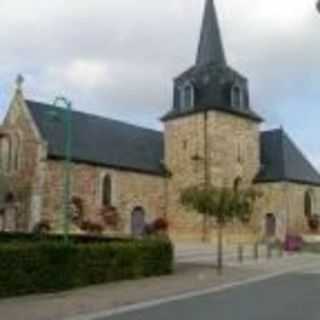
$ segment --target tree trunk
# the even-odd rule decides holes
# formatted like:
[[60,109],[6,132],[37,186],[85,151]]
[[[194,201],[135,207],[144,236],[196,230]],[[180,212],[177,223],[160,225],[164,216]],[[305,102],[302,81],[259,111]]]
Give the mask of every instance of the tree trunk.
[[203,215],[202,228],[202,241],[204,244],[207,240],[207,225],[208,215],[206,214]]
[[218,227],[217,242],[217,270],[219,275],[223,274],[222,273],[223,267],[223,227],[222,223],[218,223]]

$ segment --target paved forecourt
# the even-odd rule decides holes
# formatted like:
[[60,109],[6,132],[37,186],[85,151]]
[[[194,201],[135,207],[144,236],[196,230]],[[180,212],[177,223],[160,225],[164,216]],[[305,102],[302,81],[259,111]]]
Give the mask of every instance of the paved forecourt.
[[165,306],[175,302],[192,299],[221,292],[227,289],[273,277],[277,275],[303,269],[309,264],[319,263],[319,255],[304,254],[281,258],[275,258],[257,263],[253,262],[235,266],[227,266],[220,277],[211,263],[196,263],[190,262],[178,263],[174,274],[169,276],[144,279],[99,285],[59,293],[12,298],[0,300],[0,318],[14,320],[59,320],[66,319],[79,320],[102,319],[108,316],[122,315],[126,317],[125,313],[132,315],[134,320],[135,314],[130,312],[137,310],[148,312],[147,307],[152,308],[161,305]]
[[[204,264],[208,264],[212,265],[216,264],[217,260],[217,249],[215,244],[206,244],[193,243],[189,244],[175,244],[175,258],[177,263],[190,263],[203,265]],[[279,249],[273,249],[270,254],[270,257],[268,254],[268,249],[266,245],[258,245],[258,251],[256,252],[253,244],[245,244],[242,246],[243,252],[243,264],[249,264],[258,262],[263,263],[270,259],[278,258],[283,256],[287,256],[287,254],[283,252],[279,252]],[[229,245],[224,247],[223,254],[223,260],[225,265],[230,266],[234,266],[239,264],[239,258],[238,260],[239,253],[237,245]]]
[[271,320],[300,320],[305,319],[312,320],[316,320],[320,319],[320,308],[319,304],[320,288],[320,262],[310,267],[305,267],[303,270],[277,276],[272,278],[259,281],[247,282],[237,286],[216,292],[196,296],[151,306],[135,310],[117,314],[92,318],[96,320],[146,320],[150,319],[157,320],[177,319],[192,320],[198,319],[205,320],[219,319],[228,320]]

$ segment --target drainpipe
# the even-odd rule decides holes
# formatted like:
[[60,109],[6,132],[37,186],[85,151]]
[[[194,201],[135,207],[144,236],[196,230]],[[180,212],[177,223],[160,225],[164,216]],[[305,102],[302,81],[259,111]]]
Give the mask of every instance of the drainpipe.
[[286,200],[286,211],[287,219],[286,224],[287,222],[286,231],[286,235],[288,235],[290,230],[291,217],[290,216],[290,210],[289,193],[289,186],[287,182],[284,182],[285,202]]
[[[204,182],[206,190],[210,186],[210,177],[209,162],[208,141],[208,112],[209,111],[205,110],[204,115]],[[208,227],[208,216],[209,215],[205,214],[203,220],[203,241],[204,243],[207,239]]]

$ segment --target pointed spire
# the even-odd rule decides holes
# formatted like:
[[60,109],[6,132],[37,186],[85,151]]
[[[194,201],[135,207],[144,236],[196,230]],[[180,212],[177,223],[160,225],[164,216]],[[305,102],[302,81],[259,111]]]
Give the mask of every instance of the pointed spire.
[[218,20],[213,0],[206,0],[205,10],[202,25],[200,40],[196,62],[197,65],[202,65],[210,63],[215,63],[226,64],[226,62],[223,45],[222,41],[219,27]]

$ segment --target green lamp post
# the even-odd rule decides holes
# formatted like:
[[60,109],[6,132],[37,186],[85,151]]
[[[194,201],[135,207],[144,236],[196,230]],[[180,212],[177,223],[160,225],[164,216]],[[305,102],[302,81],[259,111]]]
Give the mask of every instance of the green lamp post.
[[64,175],[63,198],[63,231],[64,241],[67,243],[69,239],[70,217],[70,205],[71,183],[71,173],[72,151],[72,102],[66,98],[61,96],[56,98],[53,104],[55,106],[64,106],[65,110],[63,113],[63,117],[65,132],[65,144],[64,149],[65,147]]

